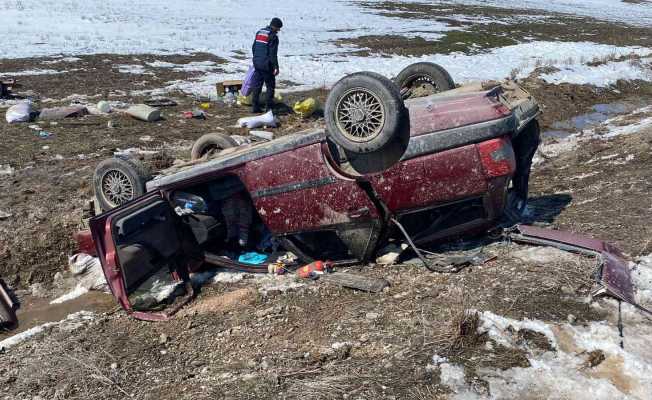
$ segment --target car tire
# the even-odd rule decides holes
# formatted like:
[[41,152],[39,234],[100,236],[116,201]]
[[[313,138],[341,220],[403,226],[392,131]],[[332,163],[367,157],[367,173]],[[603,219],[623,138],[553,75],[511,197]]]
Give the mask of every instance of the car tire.
[[444,68],[437,64],[428,62],[420,62],[408,66],[401,71],[394,80],[399,89],[402,97],[404,99],[424,96],[450,90],[455,88],[455,84],[451,76]]
[[218,133],[210,133],[202,136],[193,144],[191,151],[191,160],[197,160],[212,152],[219,151],[229,148],[237,147],[238,143],[232,138],[230,136]]
[[403,142],[409,139],[409,116],[398,90],[392,81],[379,74],[371,72],[359,72],[344,77],[334,85],[327,99],[325,107],[325,116],[327,132],[330,139],[348,151],[357,154],[370,153],[380,151],[386,146],[395,141]]
[[146,193],[146,182],[151,179],[151,175],[148,170],[139,160],[114,157],[103,161],[96,167],[93,178],[93,185],[95,196],[102,211],[108,211],[136,198]]

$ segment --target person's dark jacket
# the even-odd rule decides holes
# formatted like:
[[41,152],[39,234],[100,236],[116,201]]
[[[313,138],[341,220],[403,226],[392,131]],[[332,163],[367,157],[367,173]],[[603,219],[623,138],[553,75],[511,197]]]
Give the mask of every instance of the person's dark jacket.
[[277,34],[269,26],[258,31],[252,46],[254,68],[258,70],[271,72],[272,71],[279,68],[277,56],[279,42]]

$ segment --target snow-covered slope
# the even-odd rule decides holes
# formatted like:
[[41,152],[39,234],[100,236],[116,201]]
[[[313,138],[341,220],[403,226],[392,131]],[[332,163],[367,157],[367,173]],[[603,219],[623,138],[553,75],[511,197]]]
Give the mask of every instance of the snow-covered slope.
[[[502,79],[514,72],[520,76],[527,75],[538,65],[562,66],[565,72],[549,76],[551,81],[560,82],[609,84],[619,78],[645,77],[638,66],[623,63],[595,74],[586,73],[584,64],[592,59],[624,55],[633,52],[642,55],[652,53],[652,49],[620,47],[589,43],[532,42],[505,47],[474,55],[457,54],[416,57],[382,56],[378,55],[363,57],[352,53],[359,48],[337,45],[337,39],[387,34],[436,39],[448,30],[461,29],[427,19],[408,19],[375,14],[351,1],[283,1],[259,0],[254,8],[250,2],[227,0],[211,2],[196,0],[165,2],[157,0],[128,1],[28,0],[14,1],[0,0],[0,59],[40,56],[109,53],[121,54],[210,52],[226,59],[223,72],[207,72],[203,78],[190,82],[171,82],[167,87],[196,92],[204,91],[222,79],[242,77],[249,64],[250,48],[254,32],[266,24],[271,16],[278,15],[284,19],[286,25],[280,35],[281,79],[310,86],[331,84],[345,74],[368,69],[391,77],[414,61],[431,61],[443,64],[458,82],[476,79]],[[610,15],[625,18],[633,12],[643,21],[652,15],[647,6],[626,5],[614,0],[570,1],[552,0],[545,4],[540,1],[524,1],[523,6],[582,13],[604,9],[590,6],[608,2],[615,5]],[[3,71],[0,64],[0,75],[10,72],[18,76],[22,71]],[[473,16],[450,16],[475,21]],[[577,79],[579,72],[590,79]],[[507,5],[505,1],[494,0],[496,4]]]

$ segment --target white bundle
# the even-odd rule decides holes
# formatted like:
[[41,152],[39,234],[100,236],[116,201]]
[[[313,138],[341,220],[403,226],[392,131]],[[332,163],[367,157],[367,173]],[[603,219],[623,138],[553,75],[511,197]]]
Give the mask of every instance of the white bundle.
[[257,128],[264,126],[271,127],[277,127],[277,121],[273,114],[271,110],[266,113],[258,116],[240,118],[237,123],[239,127],[244,127],[252,129]]
[[29,122],[32,110],[32,106],[31,102],[27,101],[12,105],[6,112],[6,119],[8,123]]

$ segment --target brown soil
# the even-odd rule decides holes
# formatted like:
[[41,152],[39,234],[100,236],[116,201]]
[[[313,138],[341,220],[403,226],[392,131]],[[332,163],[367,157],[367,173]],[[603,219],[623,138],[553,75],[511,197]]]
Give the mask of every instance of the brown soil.
[[[476,53],[485,50],[521,43],[535,41],[587,41],[619,46],[628,45],[650,46],[652,42],[652,30],[648,27],[636,27],[618,23],[612,23],[585,17],[535,10],[499,8],[495,7],[452,4],[430,4],[387,1],[370,3],[360,2],[363,6],[379,14],[394,18],[432,20],[457,29],[444,32],[441,39],[428,41],[419,36],[419,32],[413,32],[417,38],[410,38],[402,36],[364,36],[356,38],[339,40],[340,44],[355,45],[372,54],[392,54],[418,56],[426,54],[447,54],[455,52]],[[483,19],[486,23],[477,23],[467,20],[457,21],[455,15]]]

